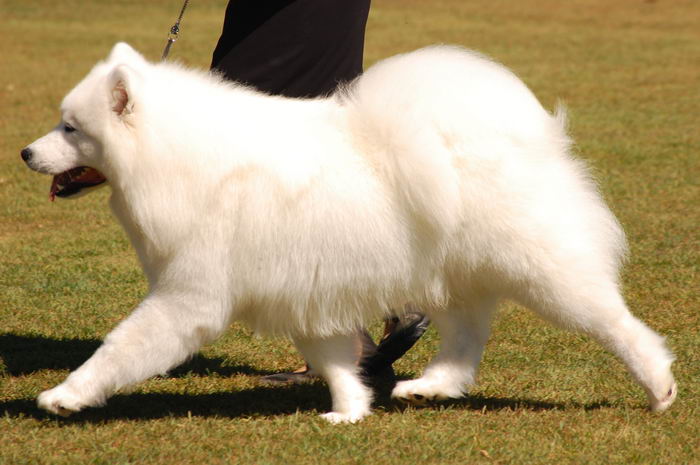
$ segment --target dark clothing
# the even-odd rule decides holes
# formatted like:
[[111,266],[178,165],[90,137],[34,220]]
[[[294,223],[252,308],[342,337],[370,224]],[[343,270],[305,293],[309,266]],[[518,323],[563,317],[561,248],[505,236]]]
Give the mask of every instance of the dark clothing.
[[266,93],[284,95],[290,97],[315,97],[331,93],[339,83],[349,81],[361,74],[365,28],[371,0],[230,0],[226,10],[222,33],[214,52],[211,67],[223,73],[226,78],[250,85]]

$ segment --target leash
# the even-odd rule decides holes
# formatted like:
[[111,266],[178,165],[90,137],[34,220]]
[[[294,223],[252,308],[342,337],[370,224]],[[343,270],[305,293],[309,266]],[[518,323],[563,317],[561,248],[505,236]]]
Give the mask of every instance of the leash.
[[180,23],[183,17],[189,2],[189,0],[185,0],[177,20],[171,28],[169,33],[167,42],[162,55],[162,60],[166,60],[172,46],[177,39],[180,29]]

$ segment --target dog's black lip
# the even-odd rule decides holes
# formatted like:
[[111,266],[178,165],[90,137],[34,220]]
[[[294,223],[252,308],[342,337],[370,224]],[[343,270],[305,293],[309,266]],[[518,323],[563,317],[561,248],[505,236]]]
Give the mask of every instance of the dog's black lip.
[[63,189],[55,192],[56,197],[66,198],[76,194],[84,188],[90,186],[80,183],[76,183],[70,185]]

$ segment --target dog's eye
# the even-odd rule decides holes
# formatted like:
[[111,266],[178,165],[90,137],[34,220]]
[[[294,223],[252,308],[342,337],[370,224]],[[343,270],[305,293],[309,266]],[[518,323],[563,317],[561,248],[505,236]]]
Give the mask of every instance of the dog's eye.
[[65,123],[64,126],[64,132],[68,133],[72,133],[73,132],[77,130],[69,124],[67,123]]

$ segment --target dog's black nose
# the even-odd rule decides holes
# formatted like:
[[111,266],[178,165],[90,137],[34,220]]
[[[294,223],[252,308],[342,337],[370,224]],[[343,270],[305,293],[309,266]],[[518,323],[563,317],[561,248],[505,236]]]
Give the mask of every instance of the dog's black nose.
[[21,158],[26,162],[27,162],[32,158],[33,152],[28,148],[24,148],[21,152]]

